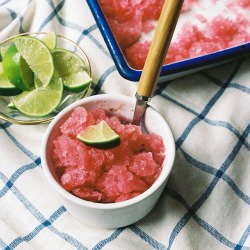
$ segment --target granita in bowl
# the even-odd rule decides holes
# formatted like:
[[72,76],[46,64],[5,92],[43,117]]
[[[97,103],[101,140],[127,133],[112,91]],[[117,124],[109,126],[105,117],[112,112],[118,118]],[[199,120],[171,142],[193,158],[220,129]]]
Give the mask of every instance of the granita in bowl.
[[141,128],[131,123],[136,99],[124,96],[104,94],[85,98],[71,105],[57,115],[48,128],[42,143],[42,164],[47,178],[63,199],[64,205],[71,214],[81,221],[89,225],[107,228],[115,228],[132,224],[146,215],[155,205],[165,186],[174,161],[175,145],[171,131],[166,122],[158,112],[149,107],[145,114],[145,124],[149,133],[142,133]]

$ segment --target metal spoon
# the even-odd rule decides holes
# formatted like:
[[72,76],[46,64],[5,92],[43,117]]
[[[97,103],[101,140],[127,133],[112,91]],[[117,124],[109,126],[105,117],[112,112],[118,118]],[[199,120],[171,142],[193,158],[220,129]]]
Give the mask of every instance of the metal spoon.
[[163,63],[172,38],[181,9],[184,0],[165,0],[158,23],[155,32],[142,72],[138,85],[136,95],[136,104],[132,124],[140,125],[147,106],[147,104],[150,100],[158,80]]

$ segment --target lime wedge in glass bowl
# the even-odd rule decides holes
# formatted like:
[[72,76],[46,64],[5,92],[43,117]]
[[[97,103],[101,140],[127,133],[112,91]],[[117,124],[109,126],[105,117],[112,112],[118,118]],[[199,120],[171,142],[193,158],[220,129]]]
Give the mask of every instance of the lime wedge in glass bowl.
[[34,89],[30,91],[24,91],[20,94],[14,97],[12,101],[12,102],[18,111],[19,111],[25,115],[33,117],[43,117],[48,115],[54,111],[57,107],[61,101],[63,90],[63,86],[62,79],[60,78],[53,78],[48,86],[42,86]]
[[[52,120],[57,113],[72,103],[86,96],[90,93],[92,80],[91,75],[91,68],[90,63],[83,49],[71,40],[61,35],[57,35],[53,32],[32,32],[28,33],[24,33],[13,36],[1,42],[0,43],[0,65],[3,65],[3,61],[7,59],[7,69],[1,67],[1,78],[2,83],[0,95],[0,119],[4,120],[11,123],[28,125],[33,124],[47,123]],[[20,73],[24,82],[24,85],[29,84],[28,90],[18,88],[10,82],[8,76],[5,71],[10,70],[9,62],[13,66],[8,58],[6,53],[13,44],[17,50],[15,52],[22,60],[17,61],[14,66],[20,69]],[[65,64],[64,59],[73,58],[72,64],[76,62],[76,57],[80,66],[78,70],[72,71],[72,65],[68,64],[67,74],[62,74],[57,70]],[[32,84],[27,83],[27,71],[27,67],[23,67],[23,60],[32,72]],[[56,52],[58,59],[62,59],[59,64],[53,57],[54,51],[67,51],[62,53]],[[44,62],[44,69],[40,64]],[[30,48],[36,48],[35,50]]]

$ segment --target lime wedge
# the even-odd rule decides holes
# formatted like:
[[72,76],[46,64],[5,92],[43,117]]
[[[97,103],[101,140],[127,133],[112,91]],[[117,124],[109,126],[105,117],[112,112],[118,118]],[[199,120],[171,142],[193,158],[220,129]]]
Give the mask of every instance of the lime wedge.
[[[39,77],[34,76],[34,84],[35,88],[39,88],[43,87],[43,83],[37,78]],[[55,69],[54,71],[53,78],[51,79],[59,78],[60,78],[60,77],[57,71]]]
[[114,147],[119,145],[120,143],[120,136],[113,131],[110,127],[105,121],[102,121],[96,125],[93,125],[88,127],[77,135],[77,139],[81,141],[85,144],[89,146],[93,146],[93,147],[105,149]]
[[30,90],[33,86],[33,73],[29,67],[26,62],[20,54],[14,44],[13,44],[4,52],[3,63],[3,69],[6,75],[9,80],[15,87],[20,89],[23,90]]
[[49,114],[55,110],[55,109],[59,104],[60,103],[63,91],[63,86],[61,78],[53,78],[48,86],[44,87],[39,87],[30,91],[25,91],[18,95],[14,97],[12,101],[15,107],[22,113],[28,116],[36,117],[40,117],[45,116]]
[[83,60],[76,54],[68,50],[64,49],[56,49],[52,51],[54,62],[55,68],[58,72],[60,76],[63,80],[64,88],[72,92],[78,93],[87,89],[90,85],[92,81],[92,79],[89,75],[85,64]]
[[16,108],[14,104],[12,103],[14,102],[10,102],[7,106],[8,108],[12,110],[16,110]]
[[5,53],[8,49],[8,47],[6,46],[4,46],[0,48],[0,54],[3,59]]
[[10,82],[7,77],[4,73],[2,64],[0,61],[0,95],[5,96],[10,96],[19,94],[21,91],[21,90],[17,88],[11,83]]
[[50,32],[42,36],[40,40],[45,43],[47,47],[51,50],[55,49],[56,45],[57,39],[55,32]]
[[43,83],[35,76],[34,77],[34,84],[35,88],[39,88],[43,87]]
[[78,71],[78,72],[66,75],[63,77],[63,81],[65,89],[69,90],[69,91],[77,93],[81,92],[85,90],[91,85],[92,79],[87,72],[83,70],[84,71]]
[[13,40],[17,48],[21,55],[26,61],[29,66],[34,73],[37,78],[41,81],[44,87],[48,86],[50,82],[54,72],[54,68],[53,59],[49,49],[43,42],[36,38],[27,36],[20,36],[18,37]]

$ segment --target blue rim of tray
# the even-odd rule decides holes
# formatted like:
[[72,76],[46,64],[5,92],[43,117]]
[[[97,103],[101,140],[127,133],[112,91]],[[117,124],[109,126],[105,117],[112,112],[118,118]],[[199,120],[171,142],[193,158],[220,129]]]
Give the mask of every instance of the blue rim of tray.
[[[97,0],[86,0],[89,6],[93,16],[102,35],[110,53],[113,59],[117,69],[121,76],[128,80],[135,81],[139,81],[142,71],[143,70],[137,70],[130,67],[125,58],[110,28],[100,7]],[[203,67],[205,66],[230,60],[243,56],[250,53],[250,42],[222,50],[209,54],[169,64],[163,66],[161,72],[160,76],[172,76],[172,75]]]

